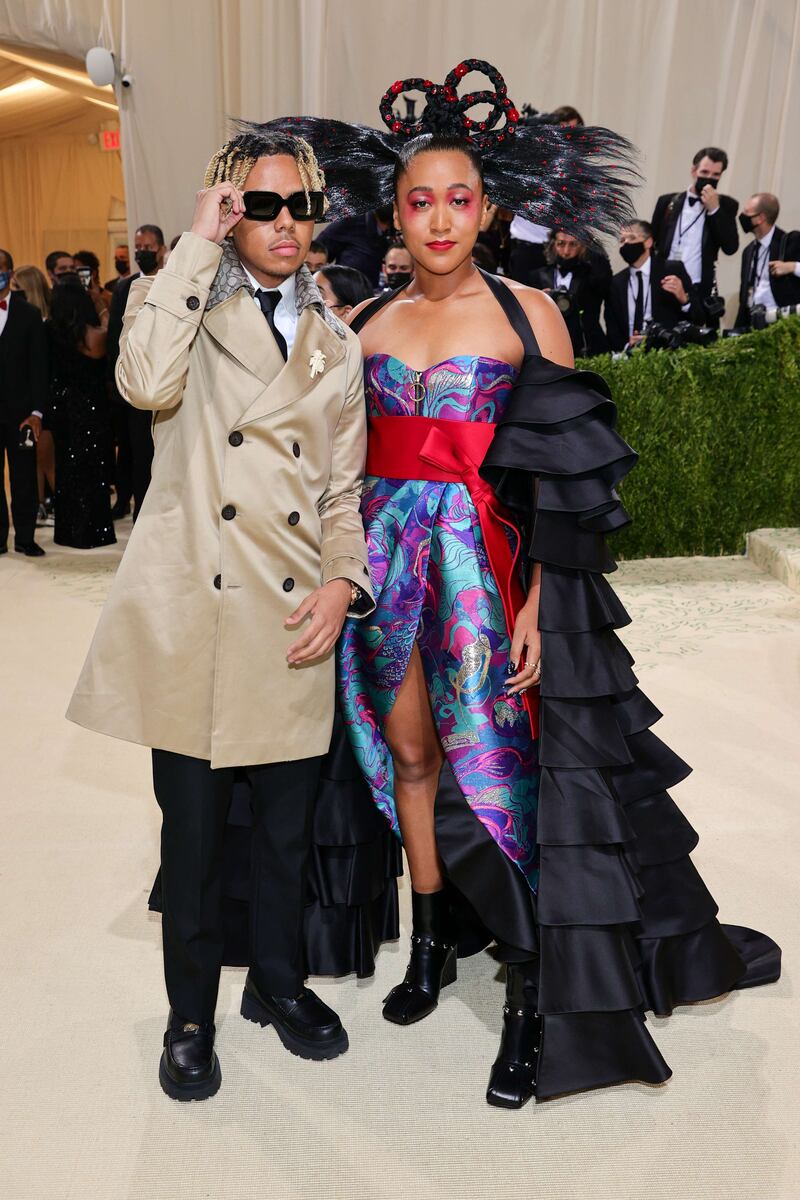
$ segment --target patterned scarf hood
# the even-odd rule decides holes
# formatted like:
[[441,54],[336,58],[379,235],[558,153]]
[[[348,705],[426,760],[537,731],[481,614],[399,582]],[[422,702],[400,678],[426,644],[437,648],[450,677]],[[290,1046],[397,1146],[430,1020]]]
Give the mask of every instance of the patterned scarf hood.
[[[227,239],[222,246],[222,258],[209,294],[206,309],[210,310],[231,297],[241,288],[245,288],[252,296],[254,291],[232,242]],[[327,307],[309,269],[303,264],[296,274],[296,305],[298,316],[308,307],[313,307],[337,336],[344,340],[346,336],[346,327]]]

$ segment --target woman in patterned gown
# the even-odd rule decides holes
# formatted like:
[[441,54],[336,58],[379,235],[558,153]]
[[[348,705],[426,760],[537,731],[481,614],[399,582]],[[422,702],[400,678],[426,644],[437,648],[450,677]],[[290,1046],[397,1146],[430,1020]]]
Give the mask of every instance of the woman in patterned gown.
[[[690,769],[649,730],[661,714],[638,689],[630,657],[614,631],[630,620],[604,576],[615,567],[604,538],[628,520],[615,489],[637,456],[614,431],[615,409],[602,377],[574,369],[569,338],[556,306],[542,293],[478,272],[470,258],[489,199],[542,223],[609,229],[625,215],[623,168],[597,165],[603,154],[625,157],[624,143],[607,130],[514,129],[517,117],[498,72],[484,61],[466,60],[439,87],[426,80],[397,81],[380,106],[396,146],[375,131],[312,118],[290,119],[287,125],[314,143],[340,216],[395,198],[395,219],[416,262],[413,282],[353,310],[351,326],[362,338],[370,432],[362,505],[377,609],[367,622],[347,624],[340,643],[339,687],[350,742],[378,809],[403,841],[411,874],[413,922],[409,971],[385,1001],[384,1016],[402,1026],[430,1015],[443,986],[456,978],[456,956],[490,944],[507,967],[503,1035],[486,1094],[489,1103],[505,1107],[628,1080],[662,1083],[671,1073],[645,1026],[645,1014],[778,978],[781,951],[767,936],[716,922],[717,907],[688,857],[698,838],[666,791]],[[416,123],[396,117],[391,103],[406,90],[424,90],[429,103]],[[473,69],[488,73],[497,91],[457,97],[457,83]],[[465,110],[478,101],[494,106],[474,138]]]
[[[412,955],[405,981],[388,996],[383,1015],[403,1025],[431,1013],[442,985],[456,978],[456,929],[445,881],[460,891],[495,940],[508,967],[503,1042],[486,1092],[489,1103],[504,1106],[633,1078],[660,1083],[671,1073],[644,1026],[644,1009],[666,1014],[675,1005],[777,977],[778,950],[767,938],[717,924],[715,905],[687,856],[697,838],[664,790],[689,771],[648,729],[660,714],[637,689],[630,658],[612,630],[629,620],[601,573],[612,566],[601,547],[604,533],[625,521],[612,486],[634,463],[634,455],[611,428],[613,410],[602,379],[574,371],[568,334],[557,308],[541,293],[483,276],[470,262],[485,202],[478,155],[436,136],[406,149],[398,173],[395,218],[416,261],[416,280],[389,301],[368,302],[352,323],[362,336],[371,439],[362,507],[379,607],[368,623],[349,622],[340,649],[342,703],[352,745],[378,806],[404,841],[412,882]],[[528,522],[536,476],[540,493],[525,595],[510,624],[502,539],[514,557],[519,539],[502,521]],[[447,444],[447,422],[503,430],[506,436]],[[541,706],[522,702],[541,681]]]

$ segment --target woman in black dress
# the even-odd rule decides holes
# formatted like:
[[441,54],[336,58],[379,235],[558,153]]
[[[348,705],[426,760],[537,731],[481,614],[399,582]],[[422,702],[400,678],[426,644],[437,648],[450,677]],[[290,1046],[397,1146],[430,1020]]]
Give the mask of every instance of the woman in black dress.
[[109,407],[104,378],[106,332],[89,296],[76,276],[62,281],[54,288],[47,327],[49,346],[51,423],[56,449],[56,495],[54,540],[57,544],[85,549],[111,544],[116,541],[112,519],[109,492],[111,473],[111,439]]

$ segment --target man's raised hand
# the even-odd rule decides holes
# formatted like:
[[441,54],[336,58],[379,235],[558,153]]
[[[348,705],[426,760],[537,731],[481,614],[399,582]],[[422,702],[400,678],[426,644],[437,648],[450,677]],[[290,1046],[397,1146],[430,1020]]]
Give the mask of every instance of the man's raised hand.
[[223,182],[197,192],[191,232],[217,244],[221,244],[229,232],[239,221],[244,213],[244,205],[243,194],[231,182]]

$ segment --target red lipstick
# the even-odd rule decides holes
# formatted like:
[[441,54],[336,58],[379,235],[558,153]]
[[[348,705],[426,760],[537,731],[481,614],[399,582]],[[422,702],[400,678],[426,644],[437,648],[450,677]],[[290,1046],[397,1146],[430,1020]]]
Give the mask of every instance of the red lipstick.
[[447,240],[438,240],[429,242],[426,244],[428,248],[437,251],[446,251],[453,247],[457,243]]

